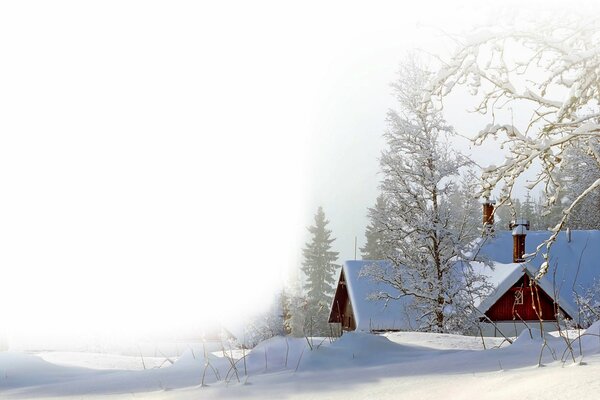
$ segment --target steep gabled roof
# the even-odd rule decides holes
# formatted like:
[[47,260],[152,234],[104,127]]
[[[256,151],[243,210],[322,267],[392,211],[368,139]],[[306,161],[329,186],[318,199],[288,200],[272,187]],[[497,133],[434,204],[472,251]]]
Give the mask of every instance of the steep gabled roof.
[[373,295],[380,292],[385,292],[393,294],[398,292],[388,284],[376,281],[369,277],[361,275],[361,269],[375,264],[383,268],[390,268],[389,263],[382,261],[356,260],[358,261],[346,261],[342,267],[346,282],[348,293],[353,309],[356,326],[356,330],[362,331],[383,330],[405,330],[415,328],[414,317],[410,315],[410,298],[404,298],[397,300],[374,299]]
[[478,262],[471,263],[472,264],[476,273],[486,276],[488,281],[494,289],[490,294],[490,295],[480,300],[480,302],[475,304],[480,311],[484,313],[499,300],[502,296],[507,291],[522,277],[525,272],[524,265],[518,263],[504,264],[493,262],[493,269],[488,266]]
[[[581,294],[593,284],[595,280],[600,280],[600,231],[592,230],[588,231],[572,231],[570,242],[566,232],[561,232],[550,250],[549,270],[538,282],[539,286],[552,298],[576,321],[578,321],[578,307],[576,299],[576,293]],[[512,252],[513,240],[511,232],[499,231],[494,238],[487,239],[480,252],[493,261],[494,270],[480,266],[479,271],[487,276],[490,282],[496,288],[493,293],[478,305],[480,311],[485,312],[513,285],[526,273],[530,276],[535,276],[543,261],[542,252],[526,263],[512,263]],[[527,231],[525,253],[534,253],[537,246],[549,238],[551,233],[547,231]]]
[[[538,282],[539,286],[571,317],[579,323],[578,307],[575,293],[583,294],[596,280],[600,280],[600,231],[572,231],[570,242],[565,232],[561,233],[552,247],[548,273]],[[382,282],[378,282],[367,276],[361,276],[362,269],[374,264],[384,268],[392,268],[386,261],[362,261],[346,261],[342,267],[345,276],[348,293],[353,309],[357,330],[367,331],[376,330],[408,330],[417,328],[415,315],[411,313],[411,297],[405,297],[398,300],[389,300],[373,299],[373,295],[379,292],[398,293],[391,285]],[[526,263],[512,263],[513,238],[510,231],[498,231],[495,236],[486,240],[479,253],[492,260],[493,269],[482,263],[473,263],[475,270],[486,276],[494,288],[493,292],[476,305],[483,314],[487,311],[525,274],[534,277],[543,261],[541,253]],[[526,253],[534,253],[537,246],[549,238],[551,233],[546,231],[527,231],[526,244]]]

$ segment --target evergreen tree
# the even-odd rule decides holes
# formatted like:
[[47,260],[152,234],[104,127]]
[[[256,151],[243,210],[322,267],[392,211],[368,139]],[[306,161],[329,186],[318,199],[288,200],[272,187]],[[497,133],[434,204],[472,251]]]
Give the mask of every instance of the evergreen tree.
[[369,209],[368,215],[371,221],[367,227],[365,232],[366,242],[364,246],[360,248],[363,260],[383,260],[392,250],[390,240],[384,235],[387,231],[386,222],[381,218],[387,215],[385,196],[382,194],[377,197],[375,206]]
[[[565,152],[565,157],[561,174],[561,188],[565,195],[561,200],[566,203],[571,203],[596,181],[600,179],[600,165],[596,159],[597,156],[600,152],[600,139],[591,139],[583,146],[572,147]],[[568,219],[567,226],[573,229],[600,229],[600,189],[596,189],[592,191],[575,206],[570,213]]]
[[508,230],[509,223],[511,219],[511,207],[505,203],[504,204],[496,206],[494,210],[494,229],[497,231],[504,231]]
[[545,211],[544,204],[543,195],[539,195],[534,201],[533,206],[533,211],[535,216],[536,217],[532,219],[536,222],[532,222],[533,226],[535,230],[546,230],[551,226],[548,223],[549,218],[547,216],[551,213]]
[[463,226],[463,230],[468,229],[470,235],[478,235],[478,230],[482,228],[482,206],[479,202],[479,200],[474,194],[478,191],[479,180],[474,170],[469,169],[464,172],[461,177],[459,182],[451,187],[448,194],[448,199],[450,210],[450,214],[454,225],[459,226]]
[[530,192],[527,191],[526,195],[521,207],[521,218],[524,218],[530,222],[532,231],[536,229],[536,225],[534,220],[535,218],[534,204],[531,198]]
[[544,193],[540,197],[540,201],[541,203],[539,207],[541,211],[540,213],[541,217],[541,229],[543,230],[552,229],[559,224],[563,216],[563,207],[561,201],[552,202],[548,200],[548,196]]
[[516,199],[507,198],[503,204],[499,204],[494,211],[496,230],[509,230],[509,225],[512,220],[523,217],[521,213],[522,213],[522,206],[521,202],[518,198]]
[[323,210],[320,206],[315,216],[315,225],[309,227],[308,229],[312,237],[303,250],[304,261],[301,268],[306,277],[305,289],[307,298],[305,325],[305,335],[325,335],[329,333],[328,319],[330,306],[333,298],[335,279],[334,274],[339,265],[335,264],[339,252],[331,251],[331,244],[335,239],[331,237],[331,230],[327,229],[328,222]]
[[523,206],[520,199],[517,198],[512,201],[511,218],[510,220],[514,220],[516,218],[524,218],[523,215]]

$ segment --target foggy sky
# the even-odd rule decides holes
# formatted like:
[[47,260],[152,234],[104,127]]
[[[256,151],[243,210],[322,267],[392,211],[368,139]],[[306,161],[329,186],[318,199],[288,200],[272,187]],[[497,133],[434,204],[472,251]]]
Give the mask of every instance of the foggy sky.
[[[445,31],[460,32],[495,19],[480,2],[442,3],[424,1],[408,5],[395,2],[213,2],[106,1],[4,2],[0,7],[0,107],[2,111],[0,153],[2,273],[7,286],[0,295],[1,304],[11,304],[3,323],[17,332],[70,332],[103,329],[113,332],[188,326],[203,318],[229,321],[264,307],[292,268],[298,267],[306,233],[318,206],[324,206],[341,260],[354,258],[354,236],[362,246],[367,210],[377,197],[378,163],[387,109],[394,104],[389,85],[405,52],[417,46],[446,56],[449,45]],[[475,132],[477,123],[448,119],[460,130]]]

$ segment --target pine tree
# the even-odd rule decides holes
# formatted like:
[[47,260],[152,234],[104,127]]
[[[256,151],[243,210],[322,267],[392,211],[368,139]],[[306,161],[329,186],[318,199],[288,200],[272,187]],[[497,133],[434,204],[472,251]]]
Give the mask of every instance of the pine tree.
[[507,198],[505,202],[497,206],[494,212],[495,216],[495,225],[497,230],[509,230],[509,226],[510,222],[516,218],[522,218],[522,209],[523,207],[520,200],[517,198],[515,199]]
[[360,248],[363,260],[383,260],[392,250],[390,240],[385,234],[387,230],[385,221],[381,221],[383,216],[387,215],[386,206],[386,201],[384,195],[379,195],[376,200],[376,203],[374,207],[369,209],[368,215],[371,222],[367,227],[365,232],[366,242],[364,246]]
[[534,204],[531,198],[530,192],[527,191],[525,199],[522,203],[521,209],[521,213],[520,217],[530,221],[532,231],[535,230],[537,226],[534,220],[535,217],[534,212]]
[[448,197],[451,218],[454,226],[463,226],[463,230],[469,230],[462,235],[473,236],[478,235],[482,226],[482,206],[479,202],[479,200],[474,194],[478,189],[479,181],[474,170],[468,169],[462,175],[459,182],[449,190]]
[[[571,203],[598,179],[600,179],[600,166],[592,153],[600,154],[600,139],[591,139],[586,145],[588,149],[582,146],[577,147],[573,147],[565,151],[565,157],[561,174],[562,182],[561,186],[564,193],[563,201],[567,203]],[[591,192],[576,205],[571,212],[568,219],[567,226],[573,229],[600,229],[600,188]],[[586,152],[590,148],[594,149]]]
[[[552,230],[559,224],[560,224],[563,217],[563,201],[565,201],[565,191],[561,189],[557,195],[557,199],[553,200],[548,197],[553,197],[545,192],[541,193],[538,199],[538,203],[536,204],[536,208],[540,217],[540,230]],[[560,185],[564,186],[563,172],[556,173],[556,182],[561,182]]]
[[331,245],[335,239],[331,237],[331,230],[327,229],[328,221],[322,208],[320,206],[315,216],[315,225],[309,227],[308,229],[312,237],[303,250],[304,259],[301,269],[307,279],[304,288],[306,292],[307,300],[305,326],[305,335],[325,335],[329,333],[328,319],[330,306],[332,301],[335,281],[334,274],[339,265],[335,264],[339,252],[331,251]]
[[534,221],[535,219],[534,228],[536,230],[547,230],[551,226],[548,222],[549,220],[548,216],[551,213],[546,211],[544,207],[544,202],[543,195],[539,195],[534,201],[533,207],[533,211],[535,216]]
[[508,230],[509,223],[511,219],[511,208],[505,201],[505,203],[496,207],[494,211],[494,229],[497,231],[504,231]]

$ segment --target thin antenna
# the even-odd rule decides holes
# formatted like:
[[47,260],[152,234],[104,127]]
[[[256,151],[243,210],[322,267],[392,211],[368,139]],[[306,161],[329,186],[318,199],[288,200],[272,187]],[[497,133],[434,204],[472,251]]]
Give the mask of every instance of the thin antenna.
[[355,235],[354,248],[354,260],[357,260],[357,238]]

